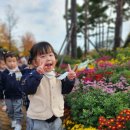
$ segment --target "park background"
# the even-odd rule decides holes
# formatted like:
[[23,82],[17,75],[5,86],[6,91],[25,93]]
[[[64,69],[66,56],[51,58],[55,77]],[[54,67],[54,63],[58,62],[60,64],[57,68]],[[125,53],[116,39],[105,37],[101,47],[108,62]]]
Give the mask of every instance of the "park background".
[[[40,0],[36,3],[30,0],[29,0],[30,4],[25,9],[26,1],[21,1],[11,0],[8,2],[4,3],[4,9],[6,6],[6,11],[4,15],[5,19],[0,21],[0,44],[1,50],[8,51],[14,51],[21,57],[23,56],[28,58],[30,48],[39,41],[49,41],[54,47],[58,55],[58,61],[56,70],[58,73],[62,73],[67,69],[67,64],[71,64],[71,66],[78,65],[77,74],[77,79],[75,87],[72,93],[65,95],[66,106],[65,107],[64,128],[67,130],[105,130],[128,130],[130,127],[130,103],[129,99],[130,93],[129,91],[130,87],[129,77],[130,79],[130,36],[129,32],[130,6],[130,0],[80,0],[66,0],[61,2],[57,0],[47,2]],[[26,19],[22,19],[24,24],[19,24],[21,13],[19,13],[22,7],[23,14],[26,15],[26,11],[32,15],[26,20],[30,23],[25,23]],[[22,30],[26,30],[31,24],[34,21],[40,24],[33,31],[33,27],[25,33],[18,31],[18,27],[22,26]],[[36,16],[40,13],[45,15],[40,16],[41,19],[35,20]],[[55,17],[54,12],[57,14],[62,13],[61,17]],[[49,7],[53,7],[49,13],[48,12]],[[39,31],[42,38],[38,38]],[[63,34],[60,28],[64,28]],[[32,9],[29,9],[30,6],[36,8]],[[1,2],[1,7],[3,7],[3,2]],[[55,31],[52,33],[47,33],[51,31]],[[63,22],[59,22],[62,18]],[[45,25],[49,22],[49,26]],[[41,27],[44,33],[41,31]],[[3,13],[1,17],[2,20]]]

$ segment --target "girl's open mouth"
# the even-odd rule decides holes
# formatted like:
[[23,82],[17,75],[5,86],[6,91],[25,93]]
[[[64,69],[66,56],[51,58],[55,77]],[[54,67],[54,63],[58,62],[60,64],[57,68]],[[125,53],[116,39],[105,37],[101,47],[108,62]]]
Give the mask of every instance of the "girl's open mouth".
[[45,64],[46,67],[51,67],[52,65],[52,63],[48,63],[50,64]]

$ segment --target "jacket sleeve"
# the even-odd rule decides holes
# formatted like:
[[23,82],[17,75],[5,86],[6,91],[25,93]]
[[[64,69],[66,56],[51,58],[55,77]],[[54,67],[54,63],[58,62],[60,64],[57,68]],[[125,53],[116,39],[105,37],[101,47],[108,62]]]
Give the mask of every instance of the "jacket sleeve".
[[67,94],[71,92],[74,86],[75,80],[70,80],[66,77],[65,79],[61,80],[62,84],[62,94]]
[[21,82],[23,94],[24,93],[28,95],[31,94],[35,94],[38,86],[39,86],[41,80],[43,76],[39,74],[36,70],[34,70],[28,74],[25,78],[23,78]]
[[2,72],[0,72],[0,99],[3,99],[4,97],[3,93],[3,89],[2,76]]

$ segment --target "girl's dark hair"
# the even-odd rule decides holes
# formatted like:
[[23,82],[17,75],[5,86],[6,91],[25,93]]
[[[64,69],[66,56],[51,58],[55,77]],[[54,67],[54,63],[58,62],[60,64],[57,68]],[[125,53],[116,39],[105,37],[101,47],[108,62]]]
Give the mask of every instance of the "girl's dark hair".
[[34,45],[33,46],[30,51],[30,55],[28,61],[29,64],[31,64],[33,59],[38,55],[50,53],[50,52],[54,53],[55,57],[57,57],[57,55],[54,50],[50,43],[43,41],[44,42],[39,42]]
[[17,59],[17,57],[16,53],[10,51],[6,51],[8,52],[5,52],[4,57],[5,62],[7,58],[10,57],[16,57]]

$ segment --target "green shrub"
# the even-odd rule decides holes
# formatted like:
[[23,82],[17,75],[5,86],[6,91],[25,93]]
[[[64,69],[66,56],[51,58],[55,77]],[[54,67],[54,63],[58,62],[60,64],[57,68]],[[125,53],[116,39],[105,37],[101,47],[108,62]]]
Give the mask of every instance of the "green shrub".
[[130,102],[128,101],[129,97],[129,95],[130,94],[121,92],[115,93],[111,95],[101,91],[100,89],[92,89],[87,92],[84,92],[79,90],[72,93],[66,96],[66,101],[70,107],[71,109],[71,114],[72,118],[75,122],[80,123],[86,126],[86,127],[90,126],[97,127],[98,125],[98,118],[101,116],[103,116],[107,118],[111,118],[116,116],[119,112],[125,108],[129,108],[130,106]]

